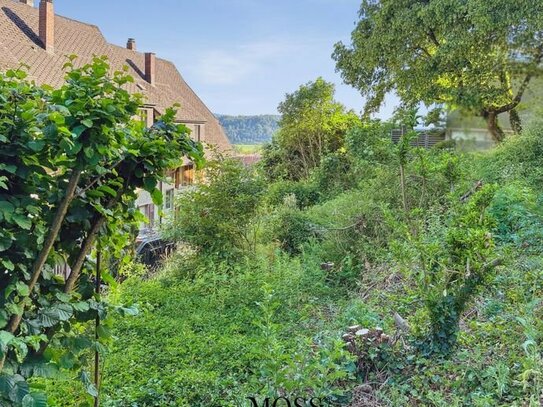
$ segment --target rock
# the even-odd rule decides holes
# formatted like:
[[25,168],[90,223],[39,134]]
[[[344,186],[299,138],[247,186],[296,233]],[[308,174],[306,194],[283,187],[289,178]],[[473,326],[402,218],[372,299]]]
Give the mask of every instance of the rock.
[[358,337],[368,337],[368,336],[370,332],[368,329],[360,329],[354,334]]
[[358,390],[364,393],[372,393],[373,391],[373,390],[372,386],[368,385],[369,384],[365,384],[358,387]]
[[409,326],[406,320],[402,318],[399,314],[395,312],[393,316],[395,323],[398,329],[403,330],[401,331],[408,332],[409,330]]
[[353,325],[355,326],[350,326],[348,329],[349,332],[354,333],[355,333],[362,328],[360,325]]
[[321,265],[321,269],[324,271],[332,271],[335,266],[335,264],[331,262],[326,262],[328,263],[322,263]]

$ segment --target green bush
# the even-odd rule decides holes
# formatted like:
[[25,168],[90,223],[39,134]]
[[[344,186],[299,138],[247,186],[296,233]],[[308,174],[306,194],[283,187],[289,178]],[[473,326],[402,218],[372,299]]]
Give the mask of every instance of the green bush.
[[519,249],[528,249],[538,251],[541,249],[543,242],[543,213],[541,209],[541,199],[543,196],[538,197],[532,189],[520,183],[511,183],[498,190],[489,210],[496,222],[494,232],[498,241],[504,244],[513,244]]
[[497,182],[501,184],[513,181],[520,181],[526,184],[540,189],[543,188],[543,123],[540,121],[534,123],[530,129],[526,130],[523,134],[509,137],[493,151],[483,156],[479,163],[479,167],[480,177],[491,182]]
[[307,181],[279,181],[270,185],[265,197],[265,202],[269,205],[273,207],[281,206],[289,195],[293,195],[296,199],[296,204],[298,208],[303,209],[314,205],[319,202],[321,194],[317,184]]
[[357,186],[361,179],[356,161],[344,150],[332,153],[323,158],[319,167],[315,169],[310,178],[316,186],[321,197],[321,201],[332,198],[337,195],[345,191],[353,189]]
[[287,206],[278,209],[270,218],[270,225],[268,225],[268,239],[277,242],[282,250],[291,255],[296,255],[301,253],[303,245],[309,242],[312,238],[317,237],[318,233],[316,225],[312,224],[304,213],[298,209]]
[[421,254],[421,296],[425,301],[430,321],[430,335],[424,349],[428,353],[437,352],[449,355],[456,343],[460,318],[473,299],[488,283],[498,263],[494,262],[498,260],[491,232],[493,220],[488,214],[488,209],[492,202],[496,188],[492,184],[484,187],[470,198],[469,202],[457,209],[457,213],[453,213],[450,220],[442,227],[437,226],[438,236],[431,233],[423,238],[420,246]]
[[204,253],[219,257],[234,257],[241,253],[254,249],[256,242],[256,229],[258,225],[255,221],[264,190],[263,180],[236,160],[228,158],[222,158],[209,162],[205,171],[206,182],[181,194],[176,203],[176,216],[168,222],[163,232],[166,238],[190,244]]
[[380,164],[389,164],[397,160],[394,155],[394,147],[391,136],[391,132],[394,127],[392,124],[376,121],[372,121],[352,128],[346,135],[346,151],[358,160],[369,163]]

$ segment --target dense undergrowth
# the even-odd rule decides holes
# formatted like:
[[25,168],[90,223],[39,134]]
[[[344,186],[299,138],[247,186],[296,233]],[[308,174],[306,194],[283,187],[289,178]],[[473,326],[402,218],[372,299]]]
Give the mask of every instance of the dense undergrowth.
[[[117,301],[140,304],[140,316],[117,321],[115,348],[105,359],[102,393],[104,406],[225,406],[248,405],[247,397],[310,396],[322,398],[322,405],[381,406],[540,406],[543,388],[542,327],[543,239],[543,133],[540,126],[512,138],[496,149],[482,153],[459,153],[446,146],[425,150],[390,143],[382,124],[359,125],[345,136],[345,147],[324,157],[322,163],[307,179],[266,181],[266,173],[248,171],[229,161],[216,164],[210,183],[180,198],[181,215],[165,232],[185,243],[158,274],[146,279],[133,275],[110,295]],[[380,343],[362,338],[355,353],[341,339],[351,325],[384,332],[390,338]]]

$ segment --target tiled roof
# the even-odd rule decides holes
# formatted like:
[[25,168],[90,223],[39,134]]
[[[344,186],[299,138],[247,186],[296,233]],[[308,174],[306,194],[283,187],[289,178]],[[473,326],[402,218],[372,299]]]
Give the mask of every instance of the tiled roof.
[[12,0],[0,0],[0,70],[16,68],[22,63],[29,66],[29,74],[37,83],[59,86],[64,82],[63,66],[67,61],[66,56],[74,54],[78,56],[75,64],[83,64],[88,62],[96,55],[100,56],[105,55],[109,58],[112,69],[118,70],[127,65],[129,72],[135,79],[135,83],[131,85],[130,91],[144,94],[147,103],[152,104],[159,113],[175,103],[181,104],[178,114],[178,120],[187,123],[205,123],[203,142],[216,145],[222,149],[228,149],[230,145],[222,127],[214,116],[185,81],[173,63],[159,58],[156,59],[156,81],[155,86],[150,85],[144,78],[145,63],[144,54],[108,43],[97,26],[84,23],[60,16],[55,15],[55,53],[48,53],[42,47],[38,35],[39,18],[38,9]]

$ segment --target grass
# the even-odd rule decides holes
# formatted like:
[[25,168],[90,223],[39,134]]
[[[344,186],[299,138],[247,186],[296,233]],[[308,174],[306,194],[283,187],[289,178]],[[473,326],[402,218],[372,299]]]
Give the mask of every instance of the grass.
[[205,272],[194,278],[183,278],[180,272],[185,266],[175,262],[161,277],[145,282],[132,279],[124,283],[117,294],[120,302],[141,304],[141,315],[118,322],[115,332],[117,339],[113,352],[106,357],[103,386],[104,406],[239,406],[250,396],[263,397],[277,395],[280,388],[290,394],[305,395],[309,392],[327,397],[342,392],[335,387],[335,380],[347,376],[345,365],[350,361],[339,342],[342,318],[336,319],[340,311],[337,295],[326,283],[326,274],[309,259],[301,261],[272,253],[269,257],[249,261],[233,270],[225,264],[207,264]]
[[238,145],[234,145],[234,148],[237,153],[244,155],[248,155],[252,154],[261,153],[263,148],[263,144],[236,144]]

